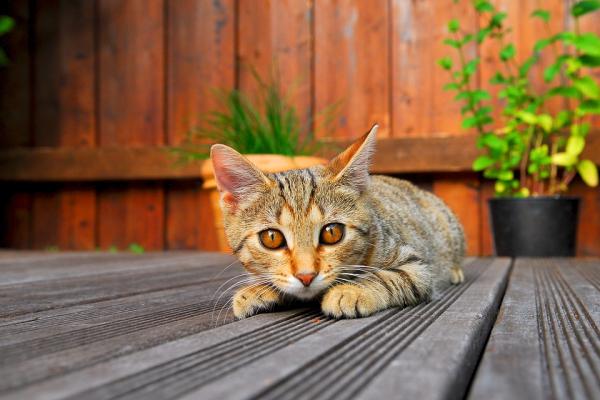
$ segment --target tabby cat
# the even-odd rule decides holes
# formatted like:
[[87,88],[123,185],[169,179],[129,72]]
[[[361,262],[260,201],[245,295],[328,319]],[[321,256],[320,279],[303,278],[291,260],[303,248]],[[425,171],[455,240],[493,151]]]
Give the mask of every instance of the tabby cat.
[[363,317],[393,306],[405,307],[430,299],[438,289],[450,282],[456,284],[463,281],[462,262],[465,250],[463,229],[455,216],[440,199],[406,181],[384,176],[369,176],[368,168],[375,148],[377,125],[326,165],[271,174],[265,174],[232,148],[219,144],[212,146],[211,157],[220,194],[226,235],[232,249],[253,279],[252,283],[239,289],[232,300],[235,317],[243,318],[271,308],[289,298],[306,300],[319,299],[324,314],[337,318]]

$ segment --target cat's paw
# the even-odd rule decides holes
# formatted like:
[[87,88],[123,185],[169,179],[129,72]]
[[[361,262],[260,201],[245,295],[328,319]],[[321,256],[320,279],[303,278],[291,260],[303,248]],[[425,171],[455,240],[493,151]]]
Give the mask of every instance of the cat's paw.
[[258,286],[245,287],[238,290],[233,297],[233,310],[235,317],[240,318],[238,319],[249,317],[261,311],[269,309],[280,301],[280,296],[275,290],[267,286],[260,285]]
[[375,294],[366,289],[350,284],[342,284],[333,287],[327,291],[322,300],[321,307],[324,314],[337,318],[351,318],[367,316],[379,311],[381,305],[379,300]]
[[458,284],[463,282],[464,280],[464,274],[461,266],[457,267],[453,267],[451,270],[451,275],[450,279],[452,284]]

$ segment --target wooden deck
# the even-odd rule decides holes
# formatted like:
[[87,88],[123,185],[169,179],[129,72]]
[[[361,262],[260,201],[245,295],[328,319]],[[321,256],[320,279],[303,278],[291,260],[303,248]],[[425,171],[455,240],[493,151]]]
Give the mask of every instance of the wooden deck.
[[200,399],[353,399],[403,398],[436,399],[456,398],[491,399],[600,398],[600,259],[469,259],[464,284],[446,289],[435,301],[410,308],[389,310],[368,318],[338,321],[322,316],[317,307],[293,308],[236,322],[226,306],[231,294],[222,290],[235,283],[242,269],[228,256],[207,253],[181,252],[136,255],[89,253],[0,253],[0,398],[13,399],[148,399],[177,398]]

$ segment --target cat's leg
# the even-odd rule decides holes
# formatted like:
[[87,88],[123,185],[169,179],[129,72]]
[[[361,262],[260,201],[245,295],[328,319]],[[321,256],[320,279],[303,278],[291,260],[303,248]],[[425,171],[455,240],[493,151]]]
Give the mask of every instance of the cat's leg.
[[322,310],[325,314],[338,318],[351,318],[371,315],[376,312],[395,306],[403,307],[417,304],[430,298],[433,290],[433,286],[430,266],[420,261],[412,261],[405,264],[390,268],[371,271],[358,278],[352,283],[345,283],[333,287],[326,292],[321,304]]
[[270,309],[275,305],[281,302],[281,295],[273,287],[266,285],[251,285],[239,289],[233,297],[233,307],[234,315],[238,318],[245,318],[253,315],[261,311]]
[[452,284],[459,284],[463,282],[464,280],[464,274],[462,266],[459,264],[451,267],[451,275],[450,279]]

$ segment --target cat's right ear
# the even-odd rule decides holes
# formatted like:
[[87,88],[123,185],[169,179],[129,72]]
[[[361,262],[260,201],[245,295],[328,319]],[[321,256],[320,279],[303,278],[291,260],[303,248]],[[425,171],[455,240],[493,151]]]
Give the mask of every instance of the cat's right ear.
[[368,186],[370,181],[369,168],[373,154],[375,150],[376,136],[379,125],[375,124],[370,131],[357,140],[345,150],[328,163],[327,169],[332,176],[333,181],[343,181],[363,192]]
[[263,172],[262,172],[242,155],[230,147],[220,144],[216,144],[211,147],[210,154],[217,186],[223,200],[227,205],[235,206],[240,199],[256,191],[260,186],[269,185],[270,181]]

